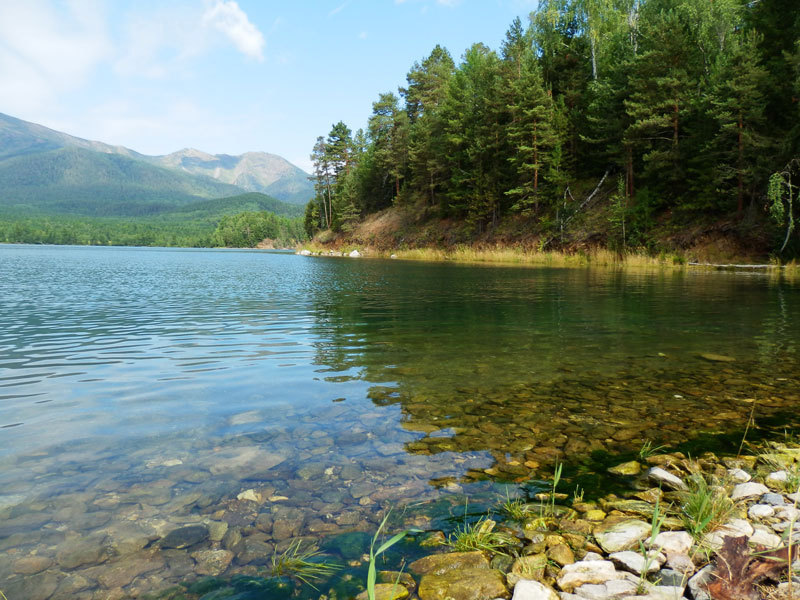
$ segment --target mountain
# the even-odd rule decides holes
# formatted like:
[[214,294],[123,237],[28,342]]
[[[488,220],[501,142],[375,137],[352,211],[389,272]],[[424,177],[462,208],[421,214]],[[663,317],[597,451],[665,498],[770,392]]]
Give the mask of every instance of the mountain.
[[242,189],[209,178],[180,173],[139,160],[118,154],[99,152],[78,147],[64,147],[35,153],[29,145],[26,153],[0,160],[0,210],[7,214],[42,213],[99,216],[141,216],[161,213],[173,207],[215,197],[239,195]]
[[213,155],[194,149],[185,149],[168,155],[151,158],[156,164],[189,173],[209,176],[221,182],[231,184],[248,191],[262,192],[285,202],[304,205],[314,196],[313,184],[309,181],[307,173],[280,156],[263,152],[250,152],[237,156],[222,154]]
[[143,158],[143,155],[122,146],[114,146],[99,142],[86,140],[53,130],[43,126],[0,113],[0,160],[10,157],[40,153],[67,147],[73,147],[108,154],[116,154],[133,158]]
[[155,214],[173,207],[205,199],[238,196],[244,191],[258,191],[295,204],[305,204],[314,194],[306,173],[279,156],[254,152],[239,156],[211,155],[195,150],[185,150],[164,156],[147,156],[124,147],[79,138],[0,113],[0,210],[7,213],[52,212],[63,214],[114,215],[138,215]]

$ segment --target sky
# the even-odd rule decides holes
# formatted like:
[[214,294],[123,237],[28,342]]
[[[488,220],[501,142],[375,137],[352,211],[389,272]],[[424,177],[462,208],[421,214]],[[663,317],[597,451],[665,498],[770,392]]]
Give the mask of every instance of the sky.
[[327,134],[334,123],[342,120],[353,130],[366,126],[374,102],[382,92],[397,91],[414,62],[425,58],[437,43],[447,48],[457,63],[468,46],[481,41],[496,50],[516,15],[526,21],[537,0],[36,0],[14,1],[0,0],[0,112],[84,138],[128,147],[145,154],[162,155],[189,147],[212,153],[240,154],[251,150],[278,154],[307,171],[311,170],[309,155],[317,136]]

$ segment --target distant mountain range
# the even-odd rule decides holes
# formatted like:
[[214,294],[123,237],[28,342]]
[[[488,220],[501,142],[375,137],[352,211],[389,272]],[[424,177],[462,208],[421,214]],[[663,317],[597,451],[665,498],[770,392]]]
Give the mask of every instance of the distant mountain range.
[[[297,205],[305,204],[313,195],[313,187],[305,172],[277,155],[250,151],[240,156],[212,155],[188,148],[165,156],[147,156],[127,148],[79,138],[0,113],[0,212],[8,214],[57,214],[103,216],[150,216],[181,209],[206,200],[240,196],[245,192],[260,192],[281,201]],[[260,199],[260,205],[272,204],[284,214],[295,210],[281,210],[279,201]]]

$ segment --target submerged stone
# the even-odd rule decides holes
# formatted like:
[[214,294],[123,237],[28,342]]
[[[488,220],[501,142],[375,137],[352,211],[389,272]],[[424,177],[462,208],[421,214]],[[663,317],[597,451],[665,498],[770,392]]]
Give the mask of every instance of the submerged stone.
[[168,548],[180,549],[189,547],[199,543],[205,540],[209,537],[209,529],[204,525],[192,525],[173,530],[164,537],[161,542],[161,548]]
[[640,473],[642,467],[640,463],[636,461],[629,461],[615,466],[608,469],[608,472],[614,474],[618,475],[629,476],[636,475]]
[[[374,587],[374,600],[402,600],[410,595],[410,593],[408,589],[402,585],[390,583],[377,583]],[[368,590],[365,591],[356,596],[356,600],[369,600]]]

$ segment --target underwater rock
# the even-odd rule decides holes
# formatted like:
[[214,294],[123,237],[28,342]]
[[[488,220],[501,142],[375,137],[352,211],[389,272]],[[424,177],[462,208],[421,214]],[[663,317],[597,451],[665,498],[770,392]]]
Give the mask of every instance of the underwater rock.
[[199,543],[207,539],[210,533],[208,528],[204,525],[192,525],[176,529],[168,533],[161,541],[161,547],[168,549],[180,549],[189,547]]

